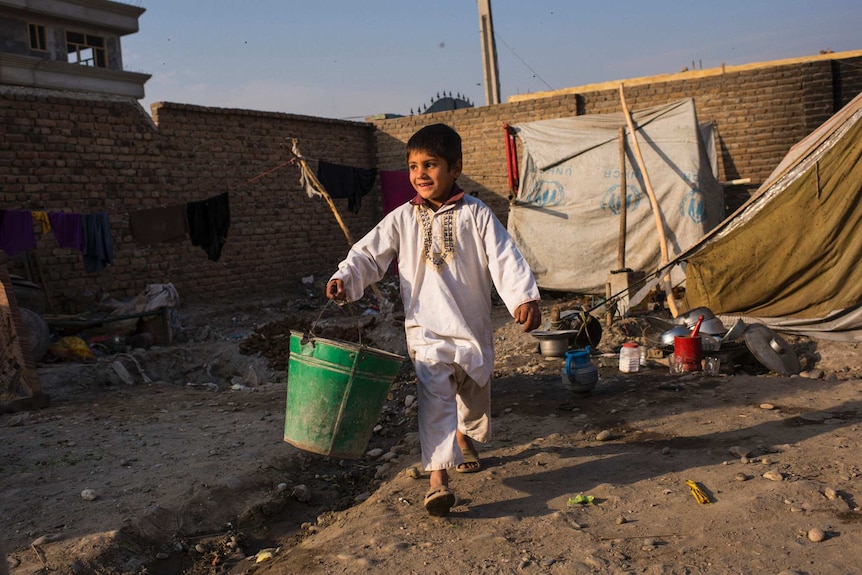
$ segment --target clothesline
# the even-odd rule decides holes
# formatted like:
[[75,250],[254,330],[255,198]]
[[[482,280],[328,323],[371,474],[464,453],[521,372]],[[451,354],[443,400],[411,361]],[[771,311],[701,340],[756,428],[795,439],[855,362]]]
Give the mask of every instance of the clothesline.
[[[310,158],[301,154],[293,147],[291,152],[294,156],[236,185],[228,186],[228,191],[235,191],[244,188],[273,173],[289,165],[297,165],[300,169],[300,182],[309,194],[313,195],[313,189],[304,173],[305,169],[314,175],[321,185],[329,190],[329,197],[336,199],[348,198],[348,210],[354,213],[358,213],[361,205],[361,198],[368,194],[372,188],[377,176],[377,168],[360,168],[338,164]],[[314,170],[309,166],[315,164]]]
[[[133,239],[140,244],[148,244],[179,241],[191,236],[193,245],[201,245],[213,262],[218,259],[230,224],[228,191],[218,196],[198,201],[123,212],[129,216],[125,220],[120,213],[111,216],[106,212],[83,214],[66,211],[24,210],[0,210],[0,248],[12,255],[36,248],[34,225],[41,222],[43,234],[53,231],[59,246],[79,250],[84,254],[85,267],[88,272],[100,271],[113,260],[113,240],[110,233],[111,223],[128,224]],[[313,159],[300,155],[296,149],[292,158],[285,160],[237,185],[228,187],[229,191],[248,186],[289,165],[299,165],[301,178],[307,182],[311,173],[319,186],[328,191],[329,198],[348,199],[348,210],[358,214],[362,197],[369,193],[378,175],[377,168],[356,168]],[[380,172],[383,197],[395,195],[385,193],[384,187],[396,187],[384,185],[384,172]],[[309,167],[308,162],[318,163],[315,170]],[[398,173],[399,187],[403,187],[402,179]]]
[[233,191],[245,187],[270,174],[288,165],[297,165],[297,160],[301,160],[317,162],[320,160],[303,156],[299,156],[294,153],[295,157],[289,159],[261,173],[235,186],[228,186],[229,191]]
[[[91,273],[100,271],[113,262],[113,242],[109,214],[104,212],[85,214],[61,211],[25,210],[0,210],[0,248],[11,256],[35,249],[37,245],[34,224],[40,224],[42,234],[53,233],[58,247],[73,249],[82,252],[85,270]],[[212,261],[218,260],[230,226],[230,216],[228,191],[214,197],[203,200],[156,208],[150,208],[129,212],[128,225],[133,239],[140,244],[171,242],[190,238],[193,246],[201,246]]]
[[0,248],[11,256],[36,248],[36,240],[34,230],[34,222],[39,223],[43,234],[53,231],[58,247],[76,249],[82,253],[85,270],[92,273],[102,271],[113,259],[113,241],[110,234],[109,218],[107,213],[82,214],[66,212],[52,212],[24,210],[0,210]]
[[295,164],[296,160],[295,157],[285,161],[272,168],[265,171],[243,182],[236,186],[229,186],[229,191],[233,191],[249,185],[262,178],[288,165]]

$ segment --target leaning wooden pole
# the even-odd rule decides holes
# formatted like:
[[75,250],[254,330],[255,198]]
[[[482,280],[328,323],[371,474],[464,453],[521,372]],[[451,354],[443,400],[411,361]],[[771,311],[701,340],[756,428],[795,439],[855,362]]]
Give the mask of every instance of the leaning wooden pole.
[[[331,197],[313,172],[308,166],[306,161],[299,151],[298,144],[296,139],[292,139],[292,152],[298,161],[304,176],[318,194],[322,196],[328,205],[348,242],[349,246],[353,246],[354,242],[350,233]],[[385,300],[376,283],[372,283],[370,286],[380,306],[382,313]]]
[[[669,261],[666,236],[660,210],[641,152],[632,118],[625,101],[623,84],[619,85],[619,91],[622,109],[630,132],[632,136],[632,146],[638,165],[643,177],[645,187],[652,209],[656,226],[659,236],[662,266],[666,265]],[[673,317],[677,317],[679,313],[674,298],[669,272],[662,279],[666,291],[668,306]]]

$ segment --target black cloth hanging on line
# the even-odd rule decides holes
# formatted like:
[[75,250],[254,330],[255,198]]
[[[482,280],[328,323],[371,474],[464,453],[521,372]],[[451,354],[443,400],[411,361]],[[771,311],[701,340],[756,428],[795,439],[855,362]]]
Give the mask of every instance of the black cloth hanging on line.
[[227,238],[230,225],[230,215],[228,191],[222,194],[202,201],[189,202],[186,206],[189,236],[193,245],[202,247],[211,261],[218,261]]
[[332,199],[348,198],[348,210],[354,214],[358,213],[361,205],[361,198],[368,194],[372,188],[377,176],[377,170],[373,168],[358,168],[319,161],[317,177]]
[[111,234],[109,217],[107,213],[94,213],[81,215],[82,227],[82,250],[85,272],[94,273],[100,272],[113,261],[113,242]]

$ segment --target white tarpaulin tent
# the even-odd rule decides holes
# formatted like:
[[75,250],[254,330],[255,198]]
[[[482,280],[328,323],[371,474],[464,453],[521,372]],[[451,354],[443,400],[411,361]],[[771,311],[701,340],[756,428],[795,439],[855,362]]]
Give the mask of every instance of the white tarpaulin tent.
[[[530,264],[540,287],[551,290],[604,294],[609,272],[618,269],[618,250],[620,239],[620,158],[619,129],[626,126],[625,116],[621,113],[571,117],[512,125],[523,144],[524,154],[518,196],[509,209],[508,228]],[[682,252],[724,219],[723,191],[714,176],[696,115],[693,99],[686,99],[667,105],[646,109],[632,114],[642,155],[660,209],[670,259]],[[626,267],[635,270],[655,271],[661,263],[660,237],[640,171],[635,166],[631,133],[626,133]]]

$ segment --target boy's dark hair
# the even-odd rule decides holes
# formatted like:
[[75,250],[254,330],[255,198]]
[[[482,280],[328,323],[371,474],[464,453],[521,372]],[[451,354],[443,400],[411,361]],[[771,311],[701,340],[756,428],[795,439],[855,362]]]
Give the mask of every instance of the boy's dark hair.
[[462,147],[460,135],[452,128],[445,124],[439,123],[426,126],[417,131],[407,142],[405,155],[408,160],[412,151],[423,151],[446,160],[450,168],[462,159]]

